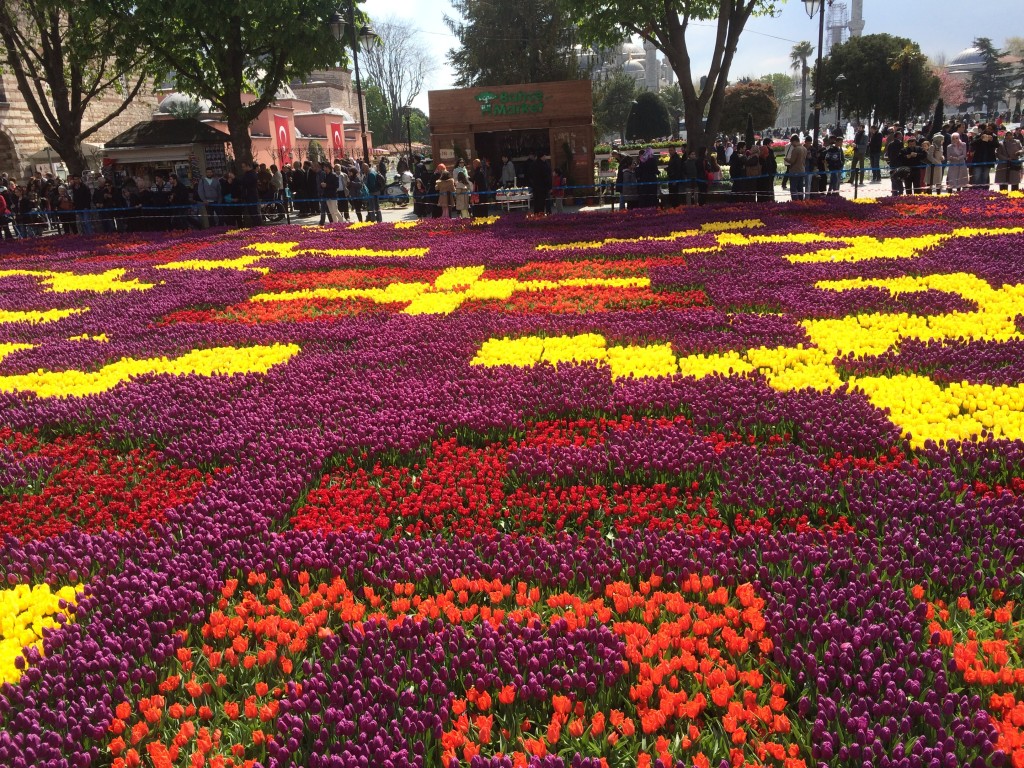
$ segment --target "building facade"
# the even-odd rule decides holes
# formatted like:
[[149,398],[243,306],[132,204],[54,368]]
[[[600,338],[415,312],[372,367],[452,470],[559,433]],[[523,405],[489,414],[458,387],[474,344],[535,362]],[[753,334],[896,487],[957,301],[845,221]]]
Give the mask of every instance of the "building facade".
[[[11,73],[0,74],[0,170],[21,178],[28,172],[38,169],[44,171],[50,170],[49,166],[28,166],[25,161],[30,155],[48,147],[19,89],[15,78]],[[157,96],[151,89],[144,89],[121,114],[90,137],[87,141],[99,144],[121,133],[137,123],[150,117],[157,105]],[[94,101],[87,110],[84,126],[91,126],[118,106],[122,100],[118,94],[112,92]],[[59,157],[54,152],[54,163],[59,162]]]

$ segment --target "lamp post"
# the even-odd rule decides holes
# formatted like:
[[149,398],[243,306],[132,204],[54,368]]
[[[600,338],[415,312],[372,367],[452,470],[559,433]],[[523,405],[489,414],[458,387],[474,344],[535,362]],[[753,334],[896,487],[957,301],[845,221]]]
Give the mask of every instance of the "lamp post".
[[345,32],[349,32],[350,38],[348,42],[353,54],[353,60],[360,120],[360,128],[364,161],[368,166],[370,162],[366,130],[366,125],[361,84],[358,61],[358,49],[359,43],[369,45],[377,39],[377,35],[369,25],[363,25],[357,33],[355,23],[355,0],[347,0],[347,22],[340,9],[336,10],[329,19],[329,24],[334,38],[339,42],[345,42]]
[[815,95],[814,112],[813,141],[814,152],[818,153],[818,146],[820,126],[820,91],[822,52],[824,41],[824,10],[825,0],[803,0],[808,17],[813,18],[816,11],[819,15],[819,27],[816,63],[814,77],[814,91]]
[[837,134],[843,136],[845,132],[842,129],[842,90],[846,80],[845,75],[840,74],[836,77],[835,81],[837,92]]
[[407,161],[411,171],[412,169],[412,152],[411,129],[411,117],[413,113],[413,110],[411,106],[407,105],[401,108],[401,112],[405,119],[407,131],[407,140],[408,144]]

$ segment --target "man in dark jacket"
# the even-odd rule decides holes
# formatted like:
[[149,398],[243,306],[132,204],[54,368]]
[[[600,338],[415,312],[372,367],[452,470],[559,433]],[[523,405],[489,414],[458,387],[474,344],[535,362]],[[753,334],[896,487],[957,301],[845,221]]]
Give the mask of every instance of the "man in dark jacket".
[[536,216],[546,214],[548,197],[552,181],[552,173],[548,154],[533,160],[529,165],[529,180],[532,194],[533,212]]
[[903,153],[904,147],[902,133],[894,132],[885,145],[885,158],[889,166],[892,195],[898,196],[903,194],[909,171],[900,170],[903,168]]
[[907,138],[907,146],[902,150],[901,165],[909,169],[909,175],[904,181],[906,193],[911,194],[919,194],[923,187],[923,176],[924,168],[927,163],[927,152],[922,148],[918,146],[916,138],[912,136]]
[[247,226],[256,226],[260,224],[258,181],[257,174],[251,163],[244,161],[241,164],[242,175],[239,184],[241,201],[244,205],[243,209]]
[[[680,192],[682,185],[684,176],[683,163],[683,157],[678,148],[672,148],[666,170],[668,178],[668,188],[669,192],[668,207],[673,208],[678,207],[681,203],[681,197]],[[686,151],[684,145],[683,154]]]
[[870,164],[872,175],[871,183],[881,183],[881,166],[880,168],[883,140],[882,135],[877,125],[872,125],[869,129],[868,145],[867,152]]
[[83,182],[79,176],[73,176],[71,180],[72,190],[72,198],[76,214],[77,229],[80,234],[93,234],[91,214],[93,199],[91,190]]

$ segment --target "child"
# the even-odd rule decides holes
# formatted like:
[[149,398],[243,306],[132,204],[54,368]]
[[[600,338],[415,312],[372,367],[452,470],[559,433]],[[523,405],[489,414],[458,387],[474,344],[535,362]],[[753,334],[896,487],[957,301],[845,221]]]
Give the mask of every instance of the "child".
[[460,218],[466,219],[470,218],[469,205],[470,207],[470,198],[472,189],[468,183],[467,177],[465,171],[458,171],[457,180],[455,186],[455,206]]
[[455,189],[455,182],[451,177],[449,172],[446,170],[441,173],[440,177],[435,183],[435,190],[438,194],[438,203],[441,218],[449,218],[450,215],[449,208],[451,204],[451,199],[454,195]]

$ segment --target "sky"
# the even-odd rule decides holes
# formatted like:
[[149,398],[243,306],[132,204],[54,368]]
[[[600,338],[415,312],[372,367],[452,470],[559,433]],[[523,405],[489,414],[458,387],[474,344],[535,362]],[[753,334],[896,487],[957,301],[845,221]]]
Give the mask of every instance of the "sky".
[[[906,37],[918,43],[925,54],[934,59],[943,54],[949,60],[979,37],[990,37],[996,45],[1003,45],[1008,35],[1024,35],[1024,2],[1002,0],[984,13],[977,13],[961,0],[929,0],[923,3],[886,0],[863,0],[864,34],[887,33]],[[800,0],[787,0],[776,17],[750,19],[741,37],[729,80],[790,71],[789,53],[794,43],[804,40],[817,44],[818,18],[809,19]],[[427,90],[453,88],[454,73],[447,63],[449,50],[458,44],[443,22],[444,14],[453,15],[453,10],[447,0],[367,0],[361,6],[372,19],[394,17],[413,23],[436,65],[422,93],[412,103],[427,112]],[[693,28],[687,38],[695,76],[706,71],[714,44],[714,27]],[[852,0],[846,0],[848,8],[852,10]]]

